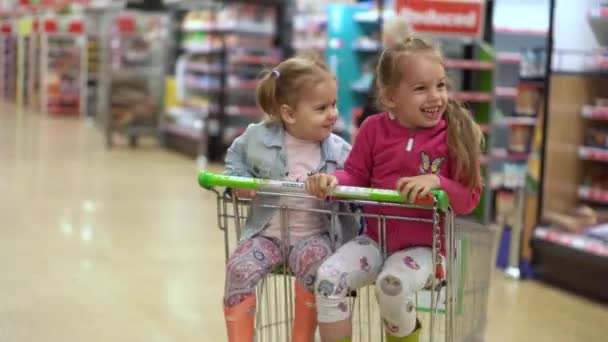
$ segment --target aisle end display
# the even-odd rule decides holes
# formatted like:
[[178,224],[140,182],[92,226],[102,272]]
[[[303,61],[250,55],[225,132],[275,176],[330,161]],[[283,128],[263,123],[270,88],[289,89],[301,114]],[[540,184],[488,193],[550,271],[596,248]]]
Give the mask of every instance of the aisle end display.
[[0,22],[0,95],[3,100],[10,102],[16,102],[16,87],[17,42],[16,32],[13,21],[9,19],[5,19]]
[[41,19],[42,25],[41,50],[42,57],[41,68],[43,90],[42,91],[41,111],[50,115],[56,115],[80,117],[84,116],[86,112],[87,56],[86,38],[83,18],[76,16],[46,16]]
[[167,52],[165,47],[169,23],[167,15],[160,13],[133,11],[123,11],[107,18],[104,26],[109,35],[102,44],[101,60],[99,74],[99,113],[105,115],[106,142],[108,147],[112,147],[115,133],[128,137],[130,146],[137,145],[140,136],[147,135],[158,136],[158,127],[163,104],[165,80],[165,60]]

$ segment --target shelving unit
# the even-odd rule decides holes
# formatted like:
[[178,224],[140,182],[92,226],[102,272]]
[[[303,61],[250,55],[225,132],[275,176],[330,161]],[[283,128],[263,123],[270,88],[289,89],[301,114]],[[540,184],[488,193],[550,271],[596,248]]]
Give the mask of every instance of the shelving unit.
[[29,103],[31,94],[29,85],[32,78],[32,61],[29,51],[31,50],[33,30],[33,22],[31,17],[19,18],[16,22],[17,32],[17,69],[16,92],[16,104],[18,109],[21,110]]
[[379,17],[377,10],[369,4],[355,4],[344,3],[328,5],[326,16],[332,20],[327,27],[326,36],[327,46],[325,55],[328,65],[340,81],[338,85],[338,107],[339,117],[335,132],[349,141],[356,133],[356,127],[355,122],[368,93],[372,87],[373,75],[377,57],[381,49]]
[[5,101],[12,102],[16,102],[16,86],[17,42],[16,34],[13,22],[10,20],[3,20],[0,24],[0,95]]
[[181,24],[181,53],[176,66],[176,77],[180,103],[178,107],[168,109],[164,118],[162,128],[165,144],[169,147],[198,158],[199,163],[203,168],[208,159],[221,160],[227,148],[235,138],[243,132],[248,124],[262,120],[263,114],[257,108],[254,95],[258,78],[263,68],[277,65],[282,60],[282,51],[274,45],[277,37],[277,14],[280,10],[280,5],[271,3],[249,4],[235,2],[222,5],[208,4],[203,9],[193,10],[186,14]]
[[35,16],[32,21],[32,29],[28,53],[29,66],[29,70],[28,72],[30,76],[27,83],[29,98],[26,104],[29,109],[35,111],[39,111],[41,102],[41,71],[40,67],[41,63],[41,29],[40,20]]
[[45,114],[81,117],[86,113],[86,90],[87,74],[86,65],[87,57],[84,22],[80,17],[49,17],[42,18],[42,25],[43,33],[41,39],[41,76],[42,92],[41,111]]
[[[608,220],[608,138],[608,123],[605,116],[608,96],[607,66],[603,61],[606,49],[590,51],[557,50],[550,82],[549,120],[546,135],[545,174],[543,182],[542,225],[554,213],[567,214],[581,205],[594,209],[600,223]],[[536,270],[542,279],[585,295],[602,300],[608,300],[606,289],[608,262],[606,256],[607,242],[588,234],[594,227],[579,227],[577,232],[566,233],[555,227],[543,225],[534,231],[533,247]],[[608,18],[592,16],[590,22],[599,42],[607,43],[608,32],[597,28],[608,23]]]
[[160,114],[162,112],[165,82],[165,60],[167,51],[165,43],[168,35],[168,17],[164,14],[135,11],[122,11],[105,18],[104,31],[109,32],[109,36],[101,44],[101,60],[99,72],[99,113],[105,116],[105,129],[107,146],[112,148],[115,134],[127,137],[131,146],[138,145],[139,137],[145,135],[158,137]]
[[88,96],[87,101],[87,105],[88,111],[87,116],[91,117],[95,117],[98,106],[98,88],[100,64],[101,63],[100,54],[100,38],[97,34],[87,33],[87,54],[88,58],[87,65],[87,71],[88,75],[87,80],[87,92]]

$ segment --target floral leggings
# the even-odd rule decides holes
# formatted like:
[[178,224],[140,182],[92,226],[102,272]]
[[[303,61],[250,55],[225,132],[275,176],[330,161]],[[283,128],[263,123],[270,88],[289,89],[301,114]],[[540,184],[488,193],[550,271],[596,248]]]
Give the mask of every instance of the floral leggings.
[[407,336],[413,332],[416,326],[415,294],[430,282],[433,269],[431,248],[425,247],[417,247],[405,249],[392,254],[384,261],[380,249],[376,242],[364,235],[358,237],[339,248],[318,270],[316,292],[316,297],[319,322],[329,323],[346,320],[351,316],[348,311],[347,296],[349,292],[371,284],[376,283],[375,289],[382,319],[387,332],[396,337],[402,337]]
[[[247,297],[254,294],[255,288],[263,277],[284,262],[283,249],[281,241],[259,235],[241,243],[230,257],[227,263],[226,270],[224,305],[229,308],[240,303]],[[295,276],[313,293],[317,269],[327,257],[331,255],[331,244],[327,234],[321,234],[300,239],[289,248],[288,265]]]

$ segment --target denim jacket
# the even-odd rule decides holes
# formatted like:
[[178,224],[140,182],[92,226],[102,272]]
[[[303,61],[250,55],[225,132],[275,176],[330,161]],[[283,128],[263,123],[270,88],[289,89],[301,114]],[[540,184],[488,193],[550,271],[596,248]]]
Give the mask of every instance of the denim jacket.
[[[284,129],[282,123],[263,122],[249,125],[244,134],[235,140],[227,152],[225,162],[225,175],[281,180],[285,179],[288,173],[286,155],[283,147]],[[264,207],[260,205],[278,205],[279,197],[258,195],[252,201],[250,214],[242,229],[241,242],[259,234],[265,229],[273,216],[277,213],[277,209]],[[352,146],[338,136],[332,134],[321,143],[321,165],[316,172],[331,173],[338,169],[342,169]],[[352,216],[341,215],[336,222],[331,238],[336,244],[336,248],[353,238],[359,233],[360,223]],[[326,209],[345,210],[350,210],[343,205],[327,204]],[[326,227],[330,227],[330,218],[328,214],[325,218]]]

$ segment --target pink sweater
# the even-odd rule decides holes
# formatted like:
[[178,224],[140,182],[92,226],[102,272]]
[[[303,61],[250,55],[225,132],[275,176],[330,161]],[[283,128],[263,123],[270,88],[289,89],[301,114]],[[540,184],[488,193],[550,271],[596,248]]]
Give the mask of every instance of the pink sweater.
[[[344,170],[340,170],[335,173],[340,185],[367,187],[386,189],[396,189],[396,183],[401,177],[418,175],[422,173],[434,173],[439,176],[442,189],[449,195],[452,207],[456,214],[468,214],[476,207],[480,200],[481,188],[471,189],[454,180],[452,164],[448,156],[447,127],[445,120],[440,121],[434,128],[416,130],[404,127],[388,113],[382,113],[366,119],[359,132],[352,150],[345,163]],[[415,246],[432,246],[432,228],[428,223],[387,220],[387,231],[388,251],[392,252]],[[365,208],[365,212],[389,215],[431,218],[431,212],[427,210],[404,208],[370,206]],[[377,220],[369,218],[366,234],[378,241]]]

